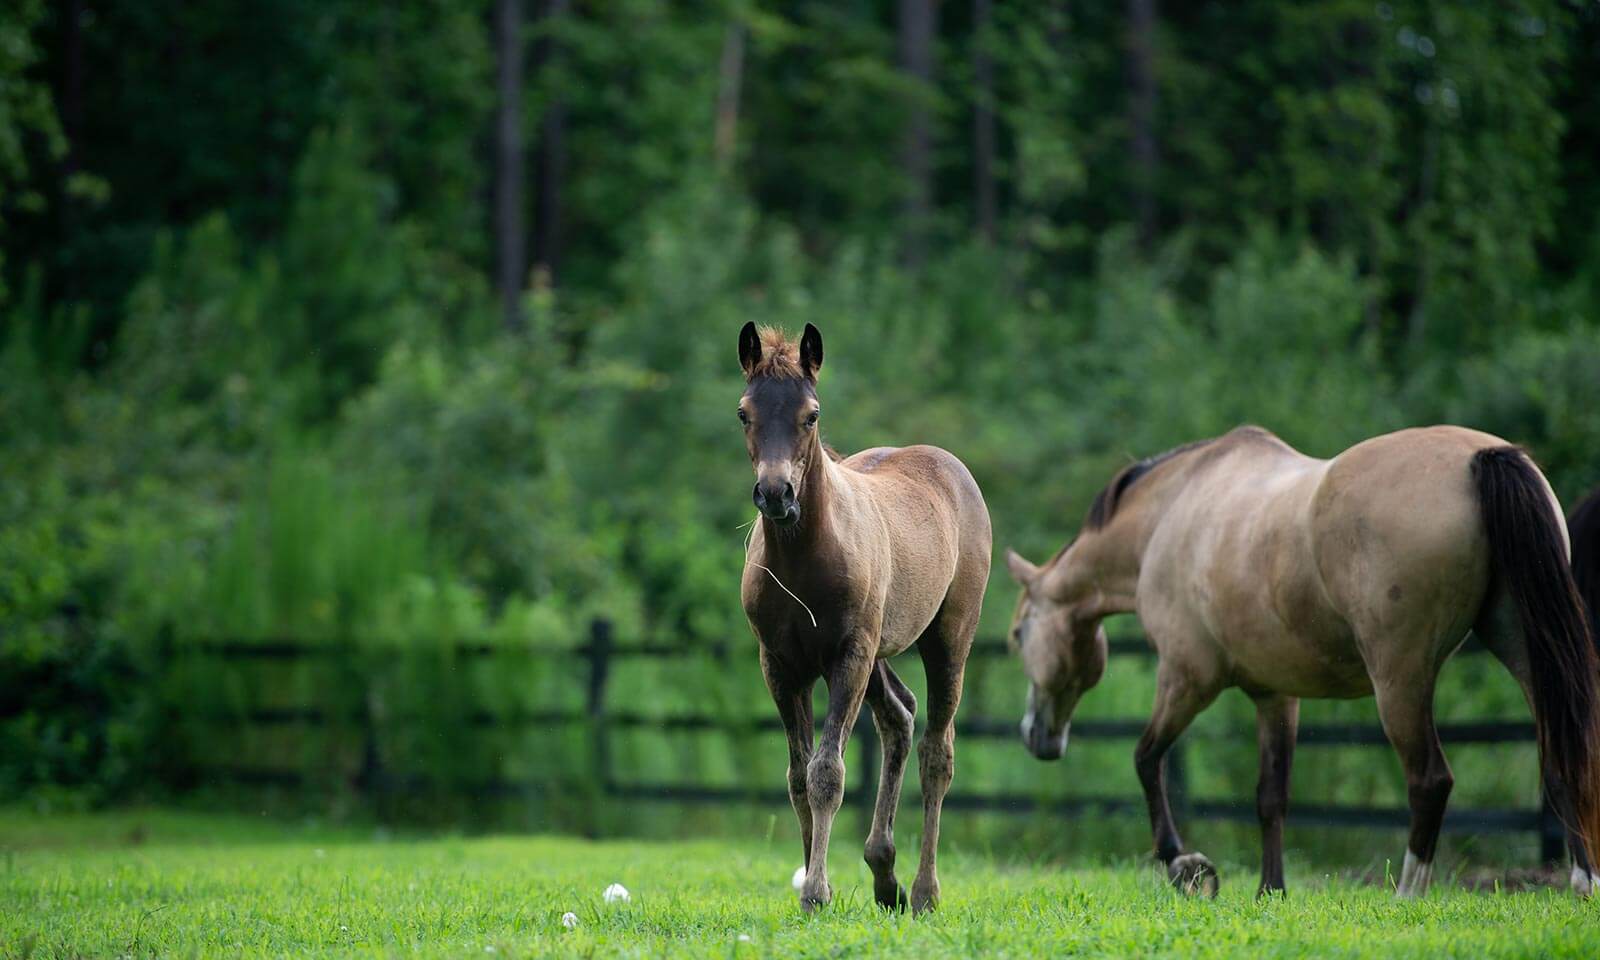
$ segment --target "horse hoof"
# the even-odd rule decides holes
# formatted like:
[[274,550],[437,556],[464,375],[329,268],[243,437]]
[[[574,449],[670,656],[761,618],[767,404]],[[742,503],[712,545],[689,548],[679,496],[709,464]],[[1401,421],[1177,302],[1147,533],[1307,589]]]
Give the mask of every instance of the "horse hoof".
[[1191,853],[1177,857],[1169,863],[1167,870],[1170,882],[1181,893],[1187,896],[1203,896],[1209,898],[1216,898],[1220,885],[1220,878],[1213,864],[1201,853]]
[[878,905],[883,909],[903,913],[909,907],[910,903],[906,890],[903,885],[895,882],[893,893],[886,893],[880,889],[875,891],[875,898]]
[[918,915],[926,913],[936,909],[938,905],[939,893],[937,886],[927,889],[918,889],[914,888],[911,903],[913,914]]
[[831,902],[831,888],[824,882],[817,891],[803,891],[800,896],[800,904],[804,912],[812,913]]
[[1572,891],[1580,898],[1587,899],[1595,895],[1597,888],[1600,888],[1600,875],[1586,870],[1574,864],[1571,872],[1570,883]]

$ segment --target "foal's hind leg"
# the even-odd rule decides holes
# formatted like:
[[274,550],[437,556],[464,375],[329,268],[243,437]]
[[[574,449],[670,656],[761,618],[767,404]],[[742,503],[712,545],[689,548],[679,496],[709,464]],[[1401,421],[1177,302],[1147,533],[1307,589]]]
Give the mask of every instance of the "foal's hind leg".
[[949,612],[943,610],[918,643],[926,674],[928,691],[928,726],[919,745],[919,759],[924,811],[924,821],[919,867],[912,889],[912,911],[919,913],[937,907],[940,893],[936,862],[943,800],[954,776],[954,722],[962,691],[965,664],[977,623],[976,609],[963,622],[951,624]]
[[873,873],[875,899],[881,907],[904,910],[907,905],[907,895],[894,876],[896,852],[893,835],[894,820],[899,801],[904,772],[912,740],[916,703],[914,695],[892,671],[887,662],[879,660],[867,687],[866,697],[882,747],[881,774],[872,824],[863,856]]

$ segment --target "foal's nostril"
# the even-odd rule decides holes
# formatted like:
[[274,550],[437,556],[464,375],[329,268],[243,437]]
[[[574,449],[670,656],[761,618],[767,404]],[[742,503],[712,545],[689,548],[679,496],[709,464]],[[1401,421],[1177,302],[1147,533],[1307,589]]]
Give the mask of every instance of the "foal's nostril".
[[783,500],[784,505],[790,505],[794,503],[796,499],[794,485],[790,482],[786,482],[784,487]]

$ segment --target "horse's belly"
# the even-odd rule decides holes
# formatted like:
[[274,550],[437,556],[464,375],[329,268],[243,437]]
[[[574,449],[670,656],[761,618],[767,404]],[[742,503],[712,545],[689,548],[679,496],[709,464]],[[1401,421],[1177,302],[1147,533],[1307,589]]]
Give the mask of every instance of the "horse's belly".
[[1372,686],[1369,674],[1353,638],[1347,631],[1331,630],[1309,636],[1236,636],[1229,651],[1235,684],[1250,692],[1269,692],[1304,698],[1353,698],[1371,695]]

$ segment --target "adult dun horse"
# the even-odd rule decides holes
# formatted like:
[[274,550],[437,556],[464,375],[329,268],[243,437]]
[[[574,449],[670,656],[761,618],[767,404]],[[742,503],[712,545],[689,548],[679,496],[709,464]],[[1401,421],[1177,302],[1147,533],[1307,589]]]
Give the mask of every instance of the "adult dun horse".
[[[908,898],[894,876],[893,823],[913,731],[916,699],[886,661],[916,643],[927,675],[928,724],[919,748],[924,814],[920,862],[909,901],[917,913],[935,907],[939,896],[936,860],[941,805],[954,771],[954,719],[989,571],[992,545],[990,520],[980,490],[962,462],[936,447],[872,448],[841,460],[821,443],[816,378],[823,359],[822,336],[808,323],[799,344],[750,323],[739,334],[739,358],[748,384],[737,406],[756,480],[752,497],[760,513],[748,545],[742,584],[743,607],[759,642],[761,667],[789,741],[789,795],[800,825],[807,867],[800,902],[808,911],[832,900],[825,866],[831,831],[845,788],[844,748],[863,701],[869,706],[884,750],[877,799],[864,857],[873,874],[875,899],[884,907],[903,909]],[[818,747],[813,751],[812,689],[820,677],[829,691]]]
[[[1070,716],[1082,694],[1099,680],[1106,662],[1105,615],[1136,612],[1159,658],[1154,713],[1134,752],[1160,859],[1180,890],[1215,894],[1218,875],[1203,854],[1185,852],[1166,798],[1162,759],[1178,735],[1225,688],[1239,687],[1256,703],[1260,766],[1256,805],[1264,839],[1259,894],[1284,889],[1282,835],[1300,697],[1347,698],[1375,695],[1382,725],[1405,770],[1411,825],[1398,894],[1413,897],[1427,892],[1437,839],[1453,779],[1436,731],[1432,704],[1437,673],[1471,629],[1517,679],[1532,707],[1545,780],[1564,819],[1590,846],[1600,839],[1600,716],[1597,712],[1597,663],[1567,564],[1567,545],[1557,499],[1527,455],[1496,437],[1454,426],[1404,430],[1364,441],[1329,461],[1304,456],[1265,430],[1243,426],[1218,439],[1191,444],[1126,467],[1096,496],[1079,536],[1039,568],[1008,551],[1008,566],[1023,588],[1012,632],[1032,684],[1021,729],[1028,748],[1041,759],[1056,759],[1065,748]],[[1580,840],[1573,884],[1581,890],[1594,883]]]

